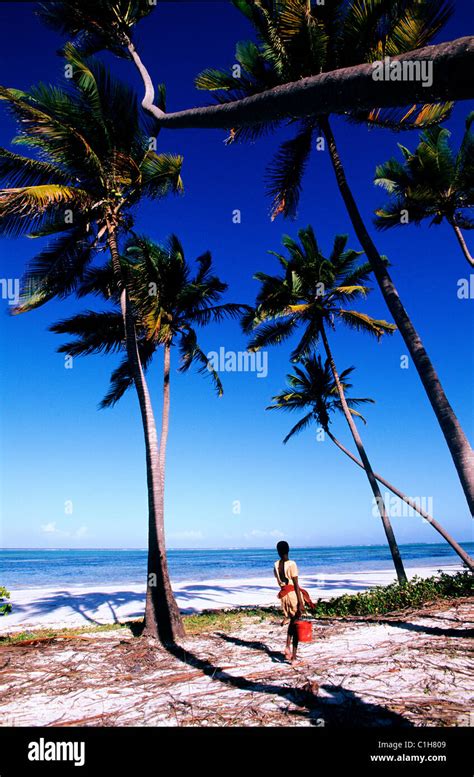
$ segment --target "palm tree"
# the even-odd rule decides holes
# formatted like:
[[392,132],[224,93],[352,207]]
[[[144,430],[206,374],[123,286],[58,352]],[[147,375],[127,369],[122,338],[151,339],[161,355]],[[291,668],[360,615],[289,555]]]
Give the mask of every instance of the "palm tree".
[[[300,117],[310,115],[347,112],[360,109],[361,103],[370,106],[379,100],[386,105],[398,106],[417,100],[437,99],[440,94],[450,93],[452,99],[471,99],[469,76],[474,55],[473,38],[465,37],[452,41],[423,47],[415,52],[406,51],[400,57],[400,61],[415,59],[429,63],[438,70],[436,80],[431,83],[414,80],[405,81],[402,94],[396,82],[389,81],[384,83],[384,92],[381,99],[378,83],[373,80],[371,71],[364,64],[332,70],[330,80],[320,77],[321,73],[285,84],[284,90],[278,87],[256,94],[252,100],[238,99],[227,105],[202,106],[169,113],[154,102],[155,92],[153,81],[137,50],[134,40],[134,26],[152,11],[156,4],[153,0],[95,0],[89,3],[84,0],[52,0],[39,4],[38,14],[49,27],[73,38],[76,45],[87,54],[107,48],[118,55],[132,59],[143,81],[145,93],[142,105],[156,119],[160,127],[175,128],[205,128],[220,129],[263,121],[280,120],[282,116]],[[342,5],[343,0],[330,0],[334,6]],[[376,4],[372,1],[371,15],[377,12]],[[400,27],[410,21],[405,16]],[[265,0],[261,0],[254,5],[262,6]],[[359,15],[365,11],[360,8],[355,10]]]
[[[283,391],[272,398],[274,403],[266,409],[271,410],[277,409],[294,412],[305,412],[304,416],[295,424],[283,440],[284,445],[294,436],[314,423],[325,432],[335,445],[356,464],[363,469],[363,463],[336,438],[330,428],[334,414],[343,411],[328,359],[323,362],[320,356],[313,353],[306,357],[302,358],[300,363],[294,367],[294,373],[287,376],[287,385]],[[437,521],[416,502],[397,488],[378,473],[374,473],[375,479],[416,511],[441,534],[470,570],[474,571],[474,561]],[[355,367],[350,367],[340,373],[340,379],[351,414],[365,423],[365,419],[356,408],[362,404],[373,403],[373,399],[348,397],[353,385],[347,381]]]
[[[382,60],[385,56],[394,57],[427,44],[446,22],[452,11],[450,0],[427,0],[421,3],[416,0],[342,0],[321,4],[311,0],[232,0],[238,9],[249,19],[256,31],[258,43],[246,42],[237,44],[236,60],[241,70],[240,78],[234,73],[213,69],[206,70],[196,78],[198,88],[212,91],[219,103],[224,104],[264,92],[278,85],[291,84],[318,74]],[[273,217],[281,213],[288,217],[295,214],[304,175],[317,132],[325,137],[338,187],[359,241],[367,257],[386,303],[412,358],[446,441],[459,476],[470,510],[474,515],[474,452],[449,402],[433,365],[391,279],[387,266],[369,234],[347,180],[328,116],[311,116],[308,109],[308,116],[296,122],[297,129],[293,138],[283,143],[268,171]],[[351,111],[347,116],[351,120],[395,129],[425,128],[448,117],[453,103],[440,104],[417,104],[403,109]],[[283,110],[276,120],[248,126],[234,127],[228,142],[255,138],[265,131],[280,126]],[[389,85],[381,82],[381,90]]]
[[472,130],[474,111],[467,116],[465,133],[458,154],[455,154],[449,143],[450,132],[446,128],[432,127],[421,134],[419,144],[413,154],[404,145],[398,144],[404,158],[402,164],[393,158],[376,168],[375,183],[383,187],[390,195],[390,201],[376,212],[375,226],[380,230],[406,223],[402,216],[404,210],[408,217],[408,221],[419,225],[424,219],[431,218],[431,224],[439,224],[445,219],[454,231],[464,255],[470,266],[474,268],[474,259],[467,246],[462,229],[474,229],[474,219],[467,214],[466,209],[474,207],[474,134]]
[[[368,232],[349,186],[327,115],[310,113],[316,99],[302,91],[314,76],[331,71],[329,90],[321,83],[327,100],[345,86],[338,81],[338,70],[346,80],[360,65],[404,54],[427,44],[444,25],[452,12],[451,0],[370,0],[335,0],[322,4],[312,0],[233,0],[234,4],[254,24],[260,45],[249,42],[237,44],[236,58],[242,72],[240,77],[214,69],[205,70],[195,81],[198,88],[211,90],[221,105],[168,114],[164,113],[163,105],[155,105],[155,91],[152,79],[137,51],[133,39],[133,26],[149,12],[148,0],[97,0],[97,9],[84,11],[82,0],[58,0],[42,4],[41,17],[54,29],[78,37],[87,49],[108,48],[133,60],[143,80],[145,93],[142,104],[157,120],[160,126],[181,127],[210,127],[227,126],[230,115],[242,115],[247,125],[232,129],[229,140],[252,138],[269,128],[277,128],[284,116],[301,115],[300,106],[307,105],[294,139],[284,142],[269,171],[270,193],[273,198],[273,215],[294,213],[300,193],[303,175],[316,131],[324,132],[337,183],[358,238],[368,258],[387,305],[407,346],[447,443],[470,509],[474,516],[474,452],[449,402],[433,365],[391,279],[385,263]],[[453,103],[429,104],[423,102],[402,110],[354,110],[347,112],[351,119],[394,128],[422,128],[441,121],[449,115]],[[258,95],[263,99],[245,105],[245,98]],[[383,82],[381,88],[388,91],[392,82]],[[364,87],[355,86],[362,101]],[[285,84],[285,90],[270,90]],[[256,111],[262,121],[256,122]]]
[[[156,532],[149,532],[148,579],[145,610],[145,622],[147,631],[158,632],[162,641],[168,641],[184,630],[170,584],[165,550],[164,513],[165,466],[169,423],[170,399],[170,364],[172,347],[177,345],[181,355],[181,373],[196,364],[201,372],[212,377],[218,395],[222,395],[222,386],[218,375],[199,345],[195,328],[228,317],[239,317],[247,310],[247,306],[230,303],[217,304],[228,286],[213,273],[211,253],[207,252],[196,259],[197,271],[193,274],[178,236],[172,235],[163,246],[147,238],[133,235],[127,241],[121,263],[130,298],[138,339],[138,347],[144,371],[148,370],[156,352],[162,347],[164,357],[162,425],[158,451],[158,463],[160,486],[156,507]],[[109,263],[103,267],[89,269],[78,291],[79,296],[93,294],[114,303],[115,309],[103,312],[87,311],[56,323],[50,328],[54,333],[74,335],[77,339],[61,346],[57,351],[74,356],[125,351],[124,359],[112,374],[110,389],[100,404],[102,408],[114,406],[134,383],[133,371],[124,343],[118,291],[113,265]],[[171,635],[167,615],[170,611],[173,616]]]
[[385,321],[375,319],[362,312],[347,308],[346,304],[366,296],[369,290],[365,284],[371,269],[369,264],[356,264],[360,253],[346,248],[347,235],[336,235],[329,259],[324,256],[319,249],[312,226],[298,231],[299,243],[287,236],[282,239],[289,256],[275,253],[284,272],[279,277],[257,272],[255,278],[261,282],[255,309],[242,317],[245,332],[255,331],[248,349],[256,349],[280,343],[291,336],[302,325],[303,333],[291,356],[293,361],[301,360],[321,340],[326,353],[344,414],[361,459],[379,511],[400,584],[404,584],[407,580],[399,550],[380,490],[345,396],[344,388],[337,370],[327,336],[327,330],[334,330],[337,321],[357,331],[363,331],[379,339],[385,334],[392,334],[396,327]]
[[83,0],[50,0],[38,3],[37,14],[49,27],[74,38],[74,44],[85,54],[96,53],[106,48],[119,56],[126,56],[126,46],[132,39],[135,26],[155,9],[155,4],[149,0],[94,0],[90,2]]
[[[67,45],[65,55],[73,73],[67,88],[39,85],[28,92],[0,87],[0,94],[18,122],[20,133],[15,142],[37,151],[37,158],[25,157],[0,148],[0,234],[15,236],[26,233],[34,237],[54,237],[30,264],[23,281],[22,298],[16,312],[30,311],[56,296],[64,297],[78,288],[92,259],[105,249],[109,248],[116,286],[120,291],[122,330],[138,396],[145,434],[147,465],[150,537],[159,532],[160,485],[155,420],[138,348],[134,322],[119,254],[119,240],[132,224],[131,208],[143,197],[160,198],[168,193],[181,191],[181,157],[157,153],[148,147],[152,126],[140,119],[136,98],[129,87],[113,79],[99,63],[80,57],[74,47]],[[161,616],[160,633],[169,637],[179,635],[179,613],[176,607],[165,613],[165,606],[147,626],[148,633],[159,636],[155,621]],[[156,573],[164,580],[166,576],[166,558],[161,547],[159,557],[163,565]]]
[[[135,47],[134,38],[135,26],[153,11],[155,4],[150,0],[94,0],[90,3],[83,0],[50,0],[39,3],[37,13],[47,26],[61,33],[72,37],[74,45],[83,53],[90,54],[106,49],[121,57],[129,58],[133,60],[145,84],[146,92],[142,105],[146,107],[147,102],[155,103],[155,87]],[[163,116],[165,108],[163,101],[164,86],[160,85],[158,89],[160,99],[153,109],[157,116]]]

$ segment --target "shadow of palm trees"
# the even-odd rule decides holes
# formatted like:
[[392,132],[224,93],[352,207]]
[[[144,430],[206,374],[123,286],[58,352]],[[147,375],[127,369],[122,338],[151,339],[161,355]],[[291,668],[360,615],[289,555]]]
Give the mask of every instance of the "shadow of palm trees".
[[380,705],[365,702],[352,692],[339,686],[327,684],[321,686],[330,696],[321,698],[305,688],[277,685],[252,680],[240,675],[232,675],[209,661],[198,657],[189,650],[175,643],[164,646],[166,650],[180,661],[199,670],[214,681],[236,689],[277,696],[297,706],[299,710],[287,712],[293,715],[304,715],[312,725],[321,726],[323,721],[325,726],[395,726],[412,727],[411,723],[400,715]]
[[245,640],[225,634],[221,632],[216,632],[221,639],[236,645],[264,652],[274,661],[280,663],[287,662],[283,652],[271,650],[267,645],[260,641],[253,641]]
[[474,629],[452,628],[443,628],[410,623],[404,621],[388,620],[382,622],[392,626],[414,632],[423,633],[434,636],[453,637],[470,638],[474,638]]

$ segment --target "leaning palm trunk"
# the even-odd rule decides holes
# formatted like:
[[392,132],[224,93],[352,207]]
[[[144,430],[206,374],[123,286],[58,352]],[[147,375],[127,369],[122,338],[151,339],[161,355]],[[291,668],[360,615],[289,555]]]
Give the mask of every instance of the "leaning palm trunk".
[[186,128],[226,129],[281,120],[283,117],[304,118],[308,116],[319,116],[325,112],[342,114],[360,110],[371,110],[375,104],[381,107],[400,107],[414,103],[438,101],[441,96],[448,95],[451,100],[472,99],[472,86],[470,76],[474,59],[474,36],[467,36],[455,40],[427,46],[392,57],[393,61],[401,62],[417,60],[423,62],[432,62],[438,75],[431,86],[416,80],[408,80],[403,83],[403,91],[395,82],[386,82],[382,94],[378,82],[374,81],[372,63],[364,63],[317,74],[271,88],[253,95],[222,104],[193,108],[172,113],[165,113],[153,103],[153,88],[151,79],[133,43],[127,38],[126,45],[142,77],[146,91],[142,104],[145,109],[158,120],[158,126],[175,129]]
[[331,368],[343,411],[361,459],[375,499],[389,546],[397,575],[398,580],[401,585],[407,584],[407,579],[400,553],[386,508],[375,476],[361,439],[347,403],[343,387],[341,383],[329,345],[324,327],[321,327],[321,335],[324,346]]
[[396,289],[383,261],[366,228],[348,184],[329,121],[326,117],[321,122],[321,128],[326,138],[339,189],[358,239],[367,256],[383,296],[409,351],[444,435],[459,477],[472,515],[474,515],[474,453],[447,398],[436,372],[416,330],[403,305]]
[[474,266],[474,259],[470,253],[462,231],[458,225],[453,218],[449,220],[450,225],[452,226],[464,256],[472,268]]
[[[412,499],[397,488],[379,474],[374,472],[375,479],[387,488],[398,497],[407,504],[428,522],[444,538],[470,570],[474,572],[474,560],[464,550],[434,518]],[[364,464],[336,438],[327,427],[325,430],[329,437],[339,449],[343,452],[355,463],[364,470]]]
[[120,303],[122,315],[124,320],[127,354],[138,396],[144,433],[146,454],[149,516],[148,529],[148,559],[144,633],[166,644],[183,635],[184,631],[178,608],[172,592],[167,563],[164,532],[164,507],[160,469],[160,461],[155,420],[148,389],[139,354],[134,322],[127,290],[124,285],[114,225],[108,222],[108,239],[114,272],[120,287]]

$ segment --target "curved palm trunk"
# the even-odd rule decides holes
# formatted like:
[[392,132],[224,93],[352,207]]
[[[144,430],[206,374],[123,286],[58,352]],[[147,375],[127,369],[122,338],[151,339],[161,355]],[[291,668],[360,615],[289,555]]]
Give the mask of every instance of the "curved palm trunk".
[[408,315],[400,299],[397,291],[381,257],[366,228],[348,184],[328,119],[324,118],[321,122],[321,128],[326,138],[339,189],[358,239],[367,256],[386,303],[409,351],[444,435],[459,477],[472,515],[474,515],[474,453],[464,432],[448,400],[432,363],[411,320]]
[[[377,473],[373,473],[376,480],[387,488],[398,497],[416,511],[429,523],[433,526],[449,544],[471,571],[474,571],[474,561],[437,521],[413,500],[394,486],[387,480]],[[336,438],[327,427],[325,430],[329,437],[339,449],[361,468],[364,469],[363,463]]]
[[157,119],[164,118],[166,114],[157,106],[154,103],[155,92],[153,82],[147,69],[142,61],[134,44],[128,39],[127,47],[132,59],[140,74],[145,88],[145,93],[142,102],[142,107],[150,113]]
[[134,321],[130,307],[127,289],[123,286],[122,274],[115,230],[112,224],[108,223],[108,239],[114,272],[121,287],[120,304],[124,322],[127,353],[139,401],[145,441],[147,474],[149,519],[148,524],[148,560],[144,634],[159,639],[164,645],[183,635],[184,630],[177,605],[172,592],[167,563],[164,532],[164,517],[159,454],[155,421],[148,389],[139,354]]
[[460,245],[462,251],[466,259],[472,268],[474,266],[474,259],[471,255],[469,251],[468,247],[461,229],[455,222],[453,219],[449,221],[453,229]]
[[379,107],[394,107],[423,102],[435,102],[441,99],[459,100],[472,98],[472,80],[470,76],[474,59],[474,36],[467,36],[451,41],[431,45],[393,57],[392,61],[431,61],[437,74],[431,86],[416,79],[401,82],[387,81],[381,91],[379,82],[374,81],[372,63],[367,63],[338,69],[303,78],[265,90],[254,95],[222,104],[193,108],[172,113],[164,113],[149,99],[151,79],[133,44],[127,38],[126,45],[142,77],[147,93],[142,103],[143,107],[158,120],[158,126],[172,129],[183,128],[197,128],[228,129],[281,119],[287,117],[300,118],[332,113],[342,114],[356,110],[370,110],[375,105]]
[[327,357],[329,361],[340,399],[342,408],[361,459],[375,499],[390,549],[398,580],[401,585],[407,583],[407,578],[399,550],[387,511],[375,476],[358,431],[347,404],[343,387],[341,383],[329,345],[324,327],[321,327],[321,335]]

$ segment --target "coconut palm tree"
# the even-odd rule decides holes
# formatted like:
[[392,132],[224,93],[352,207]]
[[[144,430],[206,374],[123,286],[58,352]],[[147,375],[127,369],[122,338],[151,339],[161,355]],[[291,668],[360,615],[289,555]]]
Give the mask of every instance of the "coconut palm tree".
[[[362,103],[367,106],[383,101],[384,105],[398,106],[421,99],[425,106],[427,99],[438,99],[440,94],[450,93],[451,99],[471,99],[469,75],[474,55],[472,38],[464,37],[456,40],[423,47],[415,52],[405,51],[399,61],[416,59],[436,67],[438,77],[431,83],[414,79],[405,81],[402,93],[396,81],[385,81],[382,101],[377,93],[379,84],[373,80],[372,72],[364,63],[346,68],[339,67],[332,71],[330,81],[320,77],[320,73],[285,84],[285,89],[277,88],[258,93],[252,100],[238,99],[227,105],[213,105],[196,107],[169,113],[155,103],[155,91],[152,78],[137,50],[134,38],[134,26],[157,6],[155,0],[57,0],[39,4],[38,14],[49,27],[74,38],[74,43],[85,53],[95,52],[103,48],[132,59],[143,81],[145,93],[142,105],[156,119],[160,127],[185,128],[229,129],[233,126],[251,125],[259,121],[271,122],[285,116],[303,117],[309,115],[349,112],[360,109]],[[345,0],[330,0],[337,14],[338,8]],[[370,12],[376,11],[376,3],[372,0]],[[355,14],[364,15],[364,9],[358,8]],[[262,6],[265,0],[261,0],[254,5]],[[410,20],[405,17],[400,28]],[[325,4],[321,0],[315,0],[321,6]],[[387,11],[387,1],[382,10]]]
[[[426,45],[447,21],[452,11],[452,4],[447,0],[337,0],[320,4],[314,0],[232,0],[238,9],[250,20],[257,34],[257,43],[247,42],[237,44],[235,57],[241,73],[208,68],[196,78],[197,88],[211,90],[219,103],[223,104],[264,92],[277,85],[294,84],[308,77],[365,63],[374,63]],[[448,446],[470,509],[474,515],[474,453],[440,382],[438,375],[406,310],[384,262],[369,233],[349,185],[328,116],[312,117],[308,109],[308,117],[289,123],[296,126],[294,137],[282,144],[268,170],[268,190],[272,200],[272,215],[294,216],[302,186],[303,177],[317,135],[325,138],[337,184],[358,239],[369,261],[386,303],[412,358]],[[450,102],[439,104],[418,104],[401,109],[353,111],[347,116],[351,120],[396,129],[423,128],[446,119],[452,107]],[[284,119],[233,128],[228,141],[253,139],[267,130],[278,127]],[[381,81],[381,91],[389,85]]]
[[432,224],[439,224],[445,219],[452,228],[469,265],[474,268],[474,259],[469,250],[461,229],[474,229],[474,219],[467,213],[467,209],[474,207],[474,133],[472,129],[474,111],[467,116],[465,133],[458,154],[454,152],[449,143],[450,132],[446,128],[432,127],[421,134],[419,144],[413,154],[404,145],[398,144],[403,156],[403,164],[393,158],[376,167],[375,182],[389,193],[390,199],[386,205],[376,211],[375,226],[381,230],[411,222],[417,224],[429,218]]
[[96,53],[106,48],[121,57],[127,56],[126,46],[132,40],[135,26],[153,11],[156,5],[148,0],[91,0],[50,0],[38,4],[37,15],[51,28],[72,37],[74,44],[84,54]]
[[[342,412],[342,407],[328,358],[323,364],[321,356],[311,352],[309,356],[302,358],[299,364],[294,366],[294,372],[287,376],[287,384],[284,390],[273,397],[273,403],[266,410],[276,409],[294,412],[305,412],[304,416],[295,424],[283,440],[284,445],[294,436],[314,423],[325,432],[334,444],[357,465],[363,469],[364,465],[346,446],[335,437],[330,428],[335,413]],[[449,544],[470,570],[474,571],[474,561],[440,524],[415,501],[401,491],[378,473],[374,473],[375,479],[421,515]],[[366,423],[365,419],[356,408],[363,404],[373,403],[373,399],[348,397],[353,385],[348,380],[355,368],[351,366],[340,373],[340,381],[344,391],[351,415]]]
[[[281,117],[293,114],[289,106],[275,110],[277,103],[291,97],[292,90],[299,89],[297,99],[308,106],[307,115],[299,121],[295,137],[283,144],[269,170],[269,191],[273,199],[273,215],[295,213],[306,167],[316,132],[324,132],[339,189],[359,240],[370,262],[385,300],[411,355],[448,446],[471,512],[474,516],[474,453],[446,395],[433,365],[390,277],[387,267],[368,232],[350,188],[327,115],[311,115],[312,97],[301,93],[300,86],[313,76],[332,71],[333,92],[339,92],[338,70],[347,77],[350,68],[406,53],[426,45],[447,21],[452,11],[451,0],[333,0],[329,3],[320,3],[315,0],[232,0],[255,27],[260,45],[249,42],[237,44],[236,57],[242,75],[209,68],[196,79],[197,88],[211,90],[226,111],[244,98],[269,92],[271,99],[258,107],[254,102],[243,113],[251,123],[231,130],[229,141],[254,137],[281,124]],[[228,126],[226,114],[208,108],[165,114],[162,105],[155,105],[155,91],[152,79],[133,42],[133,26],[149,11],[148,0],[134,0],[129,4],[124,0],[98,0],[97,6],[83,10],[83,0],[58,0],[42,4],[41,14],[50,27],[82,40],[86,49],[108,48],[131,58],[143,79],[145,94],[141,104],[166,127]],[[352,110],[348,116],[353,120],[394,128],[422,128],[441,121],[449,115],[452,103],[430,104],[423,102],[401,110]],[[269,89],[288,84],[284,92],[272,94]],[[381,82],[381,89],[388,90],[393,82]],[[254,120],[256,109],[262,117],[260,124]]]
[[[181,355],[180,372],[186,371],[195,363],[201,373],[211,376],[218,394],[223,394],[219,377],[199,345],[195,328],[224,318],[241,316],[248,307],[231,303],[217,304],[228,286],[213,273],[211,253],[207,252],[196,259],[197,271],[193,274],[178,236],[173,235],[162,246],[147,238],[134,235],[128,239],[121,261],[133,311],[140,355],[144,371],[148,370],[155,354],[162,348],[164,359],[162,424],[156,466],[159,471],[160,486],[155,507],[156,532],[149,531],[148,580],[144,620],[148,629],[151,622],[163,641],[167,641],[183,628],[170,584],[165,549],[164,511],[165,466],[170,404],[170,364],[172,347],[177,346]],[[114,310],[102,312],[88,311],[61,321],[50,327],[54,333],[74,335],[77,339],[61,346],[57,351],[73,356],[126,351],[123,360],[112,374],[110,388],[99,407],[112,407],[134,383],[132,366],[125,348],[119,303],[119,292],[113,267],[110,263],[102,267],[89,269],[78,291],[79,297],[91,293],[114,304]],[[172,634],[169,625],[168,612],[173,613]]]
[[243,331],[254,332],[248,349],[256,349],[281,343],[302,328],[303,333],[291,356],[293,362],[304,358],[320,340],[327,356],[345,417],[366,472],[383,525],[399,581],[402,585],[407,580],[399,550],[385,505],[368,457],[346,400],[344,389],[330,348],[327,332],[336,328],[336,324],[343,324],[357,331],[365,332],[379,339],[385,334],[392,334],[396,327],[386,321],[374,319],[365,313],[347,308],[347,304],[366,296],[369,290],[365,283],[371,271],[370,264],[357,264],[360,253],[346,248],[347,235],[336,235],[330,256],[326,258],[320,251],[312,226],[298,231],[299,242],[285,235],[282,242],[290,257],[275,253],[283,271],[281,275],[273,276],[259,272],[254,277],[262,283],[257,297],[255,310],[243,315]]
[[[28,312],[56,296],[63,297],[78,289],[90,262],[104,250],[109,249],[116,284],[120,291],[122,330],[138,396],[145,434],[148,485],[150,534],[158,543],[160,487],[155,421],[138,348],[133,317],[119,253],[119,241],[132,224],[131,210],[142,197],[160,198],[168,193],[181,191],[181,157],[157,153],[149,148],[153,126],[139,116],[136,97],[129,87],[112,78],[103,66],[80,56],[72,46],[67,45],[65,54],[71,77],[63,88],[41,84],[27,92],[0,86],[0,97],[10,109],[18,124],[20,133],[14,142],[38,153],[36,157],[25,157],[0,148],[0,235],[15,236],[27,233],[34,237],[49,237],[48,243],[31,262],[23,279],[22,296],[16,312]],[[182,632],[177,605],[166,612],[166,602],[147,624],[147,633],[158,636],[157,622],[160,617],[160,634],[170,638]],[[166,559],[163,548],[157,557],[164,566],[155,573],[166,580]]]

